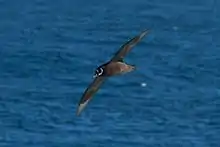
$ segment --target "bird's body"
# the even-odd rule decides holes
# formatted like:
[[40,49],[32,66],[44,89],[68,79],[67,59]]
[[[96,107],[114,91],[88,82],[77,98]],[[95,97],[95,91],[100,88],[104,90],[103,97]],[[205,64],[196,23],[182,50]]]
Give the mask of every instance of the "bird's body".
[[86,106],[91,99],[92,97],[98,90],[104,81],[109,77],[113,76],[127,73],[133,71],[135,68],[135,66],[131,65],[128,64],[123,61],[124,58],[134,45],[138,43],[148,32],[148,30],[147,30],[145,31],[144,31],[139,35],[131,39],[123,45],[121,47],[116,53],[114,57],[109,61],[107,63],[103,64],[96,69],[93,77],[95,78],[85,91],[81,99],[80,100],[79,105],[77,109],[77,113],[75,114],[79,115]]
[[105,64],[104,64],[97,68],[97,71],[102,71],[100,72],[104,71],[103,72],[101,76],[106,76],[108,77],[122,74],[133,71],[135,68],[134,66],[126,64],[126,63],[119,61],[117,62],[109,62]]

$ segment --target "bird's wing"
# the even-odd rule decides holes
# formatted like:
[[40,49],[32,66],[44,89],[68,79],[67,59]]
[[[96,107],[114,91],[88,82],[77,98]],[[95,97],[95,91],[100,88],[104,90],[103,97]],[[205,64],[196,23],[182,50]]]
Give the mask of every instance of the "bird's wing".
[[106,77],[98,77],[93,80],[93,81],[88,87],[85,91],[81,98],[79,103],[78,106],[77,110],[76,115],[80,115],[80,114],[84,109],[88,103],[91,99],[94,94],[99,90],[99,88],[104,81],[105,81]]
[[112,61],[119,61],[123,60],[123,59],[132,48],[133,47],[149,32],[149,30],[146,30],[142,32],[142,33],[135,37],[131,39],[123,45],[122,45],[118,51],[116,52],[114,56],[111,60]]

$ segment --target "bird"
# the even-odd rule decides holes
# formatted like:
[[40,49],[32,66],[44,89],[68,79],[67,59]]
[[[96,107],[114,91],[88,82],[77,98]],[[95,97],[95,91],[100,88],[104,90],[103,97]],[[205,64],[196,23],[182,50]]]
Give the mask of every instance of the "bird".
[[76,115],[79,116],[88,104],[89,102],[92,98],[94,94],[98,91],[100,87],[104,82],[107,78],[118,75],[121,75],[135,70],[137,68],[133,65],[130,65],[124,62],[124,59],[125,57],[129,52],[145,35],[149,33],[149,31],[151,30],[147,29],[143,31],[138,35],[129,40],[120,47],[119,49],[109,61],[97,67],[93,75],[93,80],[91,83],[84,92],[78,104],[77,110],[76,111]]

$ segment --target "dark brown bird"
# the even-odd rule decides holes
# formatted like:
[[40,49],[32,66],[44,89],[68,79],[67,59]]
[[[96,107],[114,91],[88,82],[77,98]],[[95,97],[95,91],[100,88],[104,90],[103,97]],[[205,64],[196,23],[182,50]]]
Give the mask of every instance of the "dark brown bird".
[[102,83],[109,77],[126,73],[133,71],[135,68],[135,66],[126,64],[123,60],[124,58],[132,48],[133,47],[150,31],[148,30],[146,30],[142,32],[142,33],[135,37],[131,39],[122,46],[120,48],[116,53],[112,59],[106,63],[98,67],[95,72],[93,77],[95,78],[94,80],[85,91],[81,99],[80,100],[77,110],[76,115],[80,115],[80,114],[85,107],[91,99],[93,95],[97,92]]

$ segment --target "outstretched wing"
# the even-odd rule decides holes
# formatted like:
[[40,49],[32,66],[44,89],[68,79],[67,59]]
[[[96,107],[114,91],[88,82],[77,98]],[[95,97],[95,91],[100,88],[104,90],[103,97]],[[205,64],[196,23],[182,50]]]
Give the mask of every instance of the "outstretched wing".
[[113,58],[112,57],[111,61],[119,61],[123,60],[123,59],[132,48],[133,47],[149,32],[149,30],[146,30],[142,32],[142,33],[135,37],[131,39],[123,45],[120,47],[119,51],[117,51]]
[[94,94],[99,90],[99,88],[106,78],[107,77],[98,77],[94,79],[94,80],[85,91],[81,99],[80,98],[80,102],[79,102],[77,110],[76,115],[80,115],[80,114],[84,109],[88,103],[91,99]]

